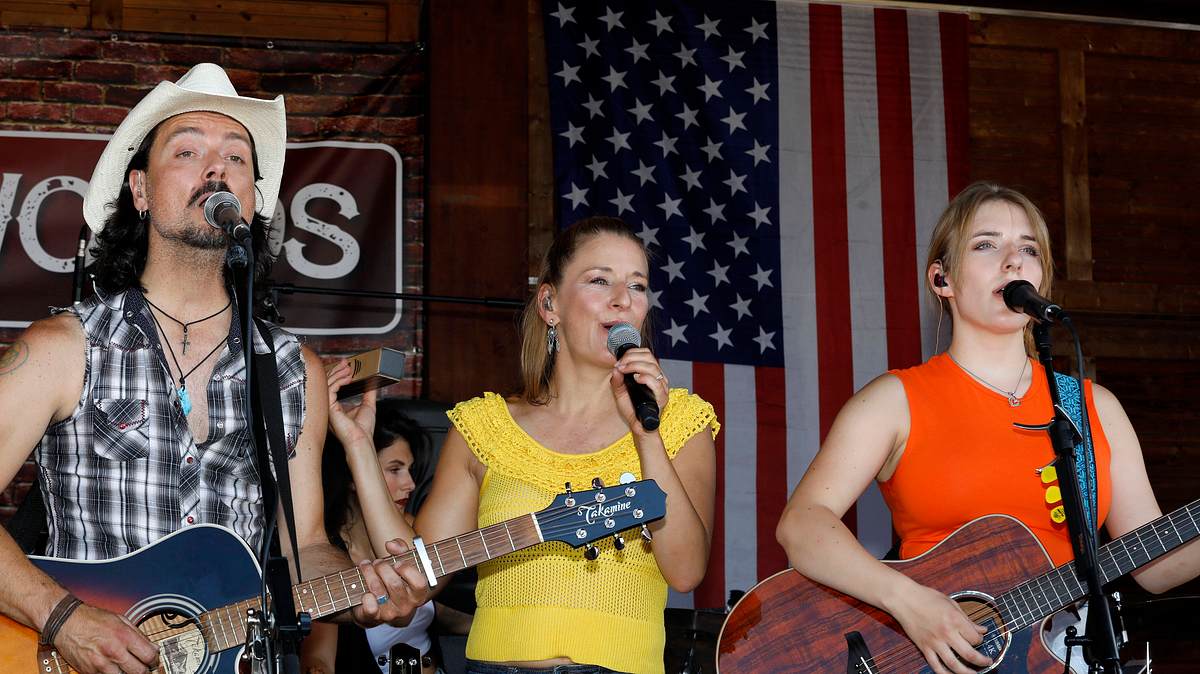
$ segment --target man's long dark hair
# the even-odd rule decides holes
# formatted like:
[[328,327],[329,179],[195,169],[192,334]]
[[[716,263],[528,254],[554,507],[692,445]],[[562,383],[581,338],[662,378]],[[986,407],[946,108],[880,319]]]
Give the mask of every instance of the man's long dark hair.
[[[159,128],[155,127],[146,137],[126,168],[115,208],[106,219],[103,229],[95,237],[93,248],[93,262],[88,269],[98,287],[107,294],[118,293],[133,288],[145,291],[139,282],[146,263],[148,244],[147,222],[142,221],[135,206],[128,179],[131,170],[147,170],[150,150]],[[266,278],[274,261],[268,246],[270,222],[256,212],[251,223],[255,263],[255,283],[257,287]],[[253,159],[256,182],[260,177],[256,153]],[[225,274],[226,285],[232,285],[232,279],[226,267]]]

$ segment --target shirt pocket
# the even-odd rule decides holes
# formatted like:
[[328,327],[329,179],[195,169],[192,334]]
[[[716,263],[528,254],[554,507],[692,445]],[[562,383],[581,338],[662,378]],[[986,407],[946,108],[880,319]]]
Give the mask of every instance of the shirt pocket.
[[135,398],[102,398],[93,400],[96,412],[94,426],[95,441],[93,449],[96,454],[107,459],[117,461],[126,461],[145,458],[149,455],[149,438],[146,432],[148,417],[148,404],[146,400]]

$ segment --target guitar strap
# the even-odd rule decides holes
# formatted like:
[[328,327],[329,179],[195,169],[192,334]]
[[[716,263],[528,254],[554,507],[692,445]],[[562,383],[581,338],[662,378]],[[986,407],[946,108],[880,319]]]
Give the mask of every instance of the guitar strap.
[[1095,458],[1089,420],[1084,413],[1083,398],[1080,381],[1073,377],[1062,373],[1055,373],[1061,402],[1063,407],[1082,436],[1082,442],[1075,446],[1076,463],[1074,473],[1079,485],[1080,493],[1085,502],[1085,513],[1089,527],[1093,532],[1098,528],[1097,515],[1098,502],[1096,468]]
[[[264,322],[256,318],[255,323],[268,349],[268,353],[254,353],[252,376],[257,385],[259,396],[251,396],[253,419],[251,425],[254,431],[260,479],[263,496],[264,522],[275,511],[277,490],[282,499],[282,504],[299,581],[302,580],[287,457],[274,344],[267,326]],[[277,538],[271,537],[272,554],[279,554]],[[275,473],[269,469],[273,461]],[[263,420],[254,424],[253,420]]]

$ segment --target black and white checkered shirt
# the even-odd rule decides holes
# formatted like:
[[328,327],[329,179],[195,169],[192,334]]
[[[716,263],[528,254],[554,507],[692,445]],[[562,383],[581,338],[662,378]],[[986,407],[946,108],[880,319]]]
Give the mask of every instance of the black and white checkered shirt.
[[[246,396],[240,329],[235,319],[207,386],[189,385],[191,396],[207,395],[209,438],[199,445],[189,430],[158,336],[142,294],[137,290],[96,298],[68,310],[80,319],[86,338],[86,368],[82,396],[72,416],[50,427],[35,451],[49,519],[48,556],[76,559],[106,559],[132,552],[180,528],[201,523],[223,524],[239,535],[255,550],[260,543],[263,524],[259,473],[245,416]],[[304,418],[306,370],[297,338],[272,325],[289,457],[293,454]],[[255,352],[267,352],[266,343],[255,333]]]

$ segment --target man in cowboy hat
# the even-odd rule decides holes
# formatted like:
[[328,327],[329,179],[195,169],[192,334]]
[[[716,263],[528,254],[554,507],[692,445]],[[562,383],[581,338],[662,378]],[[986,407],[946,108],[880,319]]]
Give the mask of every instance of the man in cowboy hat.
[[[207,224],[202,204],[211,193],[228,190],[240,200],[243,220],[251,221],[259,273],[269,262],[265,241],[279,191],[284,158],[286,129],[283,101],[241,97],[219,65],[199,64],[175,83],[162,82],[132,109],[102,153],[84,200],[84,219],[95,232],[95,298],[31,325],[0,359],[0,484],[7,485],[34,449],[48,511],[47,555],[76,559],[107,559],[127,554],[191,524],[210,523],[229,527],[256,550],[265,532],[256,457],[248,442],[241,334],[225,276],[226,234]],[[80,672],[145,672],[157,662],[158,650],[124,618],[80,602],[29,563],[6,532],[0,532],[0,612],[34,629]],[[271,325],[267,333],[252,336],[257,353],[274,345],[300,556],[308,578],[350,567],[350,561],[327,541],[323,529],[320,460],[327,415],[326,379],[318,357],[289,334]],[[367,588],[352,617],[360,623],[405,622],[428,595],[427,583],[415,568],[359,563]]]

